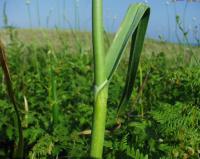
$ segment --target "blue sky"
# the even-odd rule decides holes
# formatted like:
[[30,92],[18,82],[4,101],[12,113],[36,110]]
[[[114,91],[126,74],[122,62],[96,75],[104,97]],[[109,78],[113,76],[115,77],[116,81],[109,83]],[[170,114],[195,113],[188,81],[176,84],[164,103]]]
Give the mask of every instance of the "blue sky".
[[[9,25],[17,26],[21,28],[38,27],[47,27],[47,20],[48,22],[48,27],[52,28],[56,26],[60,28],[69,28],[71,27],[84,30],[91,30],[91,0],[31,0],[29,5],[26,5],[26,0],[5,0],[0,0],[0,27],[4,26],[3,25],[3,7],[4,1],[8,2],[7,3],[7,9],[8,21]],[[151,15],[148,30],[147,36],[152,38],[156,38],[161,37],[165,40],[176,41],[175,30],[175,15],[179,15],[184,24],[185,30],[189,31],[189,38],[193,43],[194,39],[193,31],[196,25],[198,32],[197,38],[199,38],[200,32],[200,1],[196,0],[196,2],[189,2],[189,0],[177,0],[176,2],[172,2],[172,0],[150,0],[146,1],[142,0],[104,0],[104,20],[105,26],[107,31],[115,32],[123,18],[128,7],[132,3],[140,2],[144,2],[151,6]],[[38,15],[37,6],[39,6],[39,17]],[[30,7],[30,11],[29,13],[28,7]],[[179,33],[180,39],[182,35]],[[31,20],[29,17],[30,14]]]

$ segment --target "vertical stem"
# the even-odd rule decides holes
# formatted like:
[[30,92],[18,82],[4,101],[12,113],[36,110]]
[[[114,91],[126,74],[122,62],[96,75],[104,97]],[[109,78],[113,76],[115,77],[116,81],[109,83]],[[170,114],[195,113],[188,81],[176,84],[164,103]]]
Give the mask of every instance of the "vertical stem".
[[103,29],[103,23],[102,6],[102,0],[93,0],[92,7],[92,27],[93,45],[94,56],[95,78],[95,84],[98,86],[102,84],[105,80],[106,79],[105,76],[104,61],[104,46]]
[[8,26],[8,22],[7,9],[7,1],[5,0],[3,6],[3,19],[4,27],[6,28]]
[[66,10],[66,2],[67,1],[63,0],[63,28],[65,28],[65,24]]
[[49,53],[49,77],[50,81],[49,86],[49,101],[52,111],[52,124],[54,128],[58,123],[59,121],[59,108],[57,102],[57,81],[55,77],[55,68],[56,58],[53,53],[53,51],[50,55]]
[[108,88],[106,85],[98,94],[98,95],[96,98],[94,110],[93,119],[92,136],[91,150],[90,155],[93,158],[97,159],[101,159],[102,157],[103,150],[104,138],[105,126],[106,122],[107,104],[107,100]]
[[30,3],[27,3],[27,5],[28,15],[30,28],[32,28],[32,23],[31,16]]
[[75,21],[75,28],[76,30],[80,30],[80,25],[79,12],[79,0],[75,0],[74,4],[75,2],[74,6],[75,10],[74,9]]
[[171,34],[170,31],[170,17],[169,12],[168,3],[166,8],[167,10],[167,14],[168,28],[168,41],[170,41],[171,40],[170,35]]
[[61,23],[60,12],[60,2],[61,1],[57,0],[57,4],[56,9],[57,7],[56,11],[57,9],[57,15],[58,17],[57,16],[58,22],[57,27],[61,27]]
[[39,4],[39,0],[37,0],[37,13],[38,25],[40,28],[40,11]]
[[56,92],[57,82],[55,78],[54,69],[54,68],[55,67],[51,66],[50,74],[52,75],[50,75],[51,85],[50,84],[51,91],[50,89],[51,93],[51,97],[50,95],[52,107],[52,112],[53,122],[53,126],[56,126],[58,124],[59,114],[59,109],[57,103],[57,90]]
[[105,69],[105,58],[104,60],[105,55],[104,48],[103,27],[103,9],[102,0],[92,0],[92,29],[93,41],[94,61],[94,72],[95,88],[99,91],[95,91],[95,97],[93,119],[92,133],[92,137],[91,148],[90,157],[95,158],[102,158],[103,148],[104,138],[105,126],[106,118],[107,106],[108,86],[106,85],[102,87],[106,80]]

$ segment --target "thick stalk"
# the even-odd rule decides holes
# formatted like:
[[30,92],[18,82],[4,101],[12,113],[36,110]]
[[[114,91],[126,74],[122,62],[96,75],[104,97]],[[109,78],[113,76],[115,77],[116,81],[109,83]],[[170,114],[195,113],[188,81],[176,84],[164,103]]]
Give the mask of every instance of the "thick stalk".
[[100,92],[96,98],[94,110],[93,119],[92,136],[91,150],[90,155],[93,158],[98,159],[102,158],[103,149],[104,139],[105,126],[106,122],[107,104],[108,88],[106,85]]
[[106,81],[105,68],[105,55],[104,48],[103,27],[103,16],[102,11],[103,13],[102,4],[102,0],[93,0],[92,3],[92,25],[93,31],[92,29],[93,39],[94,63],[94,70],[95,78],[94,76],[95,84],[95,97],[93,119],[92,133],[92,137],[91,148],[90,157],[95,158],[102,158],[103,147],[104,139],[105,125],[106,117],[107,101],[108,91],[108,87],[105,81]]

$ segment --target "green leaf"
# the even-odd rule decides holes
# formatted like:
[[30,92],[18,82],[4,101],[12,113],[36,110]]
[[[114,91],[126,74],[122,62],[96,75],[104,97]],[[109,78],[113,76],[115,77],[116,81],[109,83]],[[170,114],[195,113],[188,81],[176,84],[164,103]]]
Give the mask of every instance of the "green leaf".
[[108,51],[106,58],[106,66],[107,80],[110,81],[120,62],[123,54],[128,43],[129,38],[132,36],[131,47],[130,51],[129,62],[125,85],[121,100],[118,107],[118,114],[121,113],[121,112],[129,99],[131,95],[136,77],[139,62],[142,49],[144,41],[144,39],[147,27],[150,14],[150,8],[144,4],[140,3],[139,4],[133,5],[130,6],[124,19],[111,45]]

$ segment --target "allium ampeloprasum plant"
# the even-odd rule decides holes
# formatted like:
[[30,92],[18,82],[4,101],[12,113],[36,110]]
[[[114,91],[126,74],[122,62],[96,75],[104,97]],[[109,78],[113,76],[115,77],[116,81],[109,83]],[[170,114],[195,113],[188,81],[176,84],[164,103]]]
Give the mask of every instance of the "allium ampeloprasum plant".
[[8,94],[12,103],[13,104],[16,115],[16,121],[17,125],[16,125],[18,132],[18,141],[17,145],[14,150],[14,153],[13,158],[22,159],[23,157],[24,144],[23,133],[21,122],[19,108],[15,98],[14,89],[13,91],[12,83],[8,67],[5,52],[5,50],[2,42],[0,40],[0,63],[2,67],[3,71]]
[[92,137],[91,146],[90,157],[95,158],[102,158],[106,117],[107,105],[108,91],[109,83],[111,79],[121,60],[121,58],[128,43],[129,38],[131,37],[131,45],[127,76],[125,85],[121,100],[120,100],[118,108],[118,115],[122,113],[123,108],[126,104],[131,95],[136,76],[137,71],[140,57],[143,45],[145,35],[150,14],[150,9],[147,5],[140,3],[135,5],[131,5],[128,10],[124,19],[107,53],[104,50],[104,42],[103,37],[104,33],[103,24],[103,11],[102,0],[92,0],[92,25],[94,60],[94,71],[95,89],[94,110],[93,114]]

